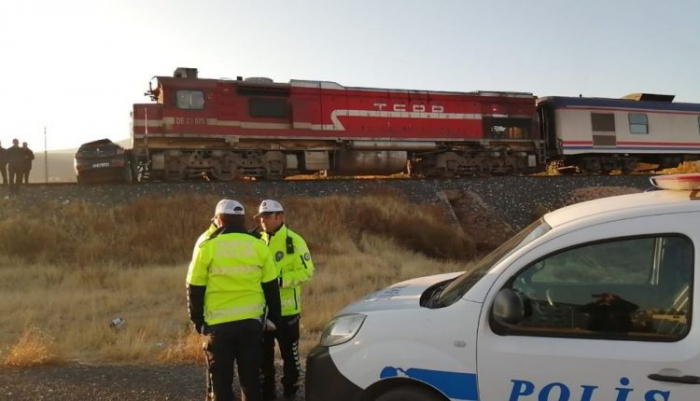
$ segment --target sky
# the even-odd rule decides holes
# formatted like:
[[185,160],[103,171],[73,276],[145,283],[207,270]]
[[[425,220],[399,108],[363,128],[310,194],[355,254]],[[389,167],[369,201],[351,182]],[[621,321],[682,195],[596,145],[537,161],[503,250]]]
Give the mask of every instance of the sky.
[[296,79],[333,81],[345,86],[452,91],[494,90],[531,92],[537,95],[620,97],[629,93],[645,92],[677,95],[675,102],[700,102],[700,0],[421,0],[13,0],[0,3],[0,103],[0,143],[7,148],[15,137],[35,150],[75,149],[82,143],[103,138],[118,140],[129,138],[131,104],[151,101],[144,94],[153,75],[171,75],[177,67],[197,67],[201,78],[269,77],[280,83]]

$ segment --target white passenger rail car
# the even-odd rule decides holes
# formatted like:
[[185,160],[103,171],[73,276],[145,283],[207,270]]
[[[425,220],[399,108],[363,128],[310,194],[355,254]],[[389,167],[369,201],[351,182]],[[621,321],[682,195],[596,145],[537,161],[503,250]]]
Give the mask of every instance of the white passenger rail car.
[[549,159],[558,162],[561,172],[608,173],[616,168],[625,173],[633,172],[640,163],[656,164],[660,168],[676,167],[680,162],[700,160],[700,104],[684,103],[673,103],[674,95],[632,94],[619,99],[572,97],[546,97],[538,99],[537,105],[541,127],[546,139]]

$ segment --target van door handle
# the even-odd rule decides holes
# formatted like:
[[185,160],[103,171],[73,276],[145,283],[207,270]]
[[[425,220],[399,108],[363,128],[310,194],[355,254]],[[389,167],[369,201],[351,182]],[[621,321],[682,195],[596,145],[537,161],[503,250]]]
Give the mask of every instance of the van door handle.
[[649,379],[659,381],[680,383],[689,384],[700,384],[700,377],[687,375],[681,376],[673,376],[657,374],[651,374],[647,376]]

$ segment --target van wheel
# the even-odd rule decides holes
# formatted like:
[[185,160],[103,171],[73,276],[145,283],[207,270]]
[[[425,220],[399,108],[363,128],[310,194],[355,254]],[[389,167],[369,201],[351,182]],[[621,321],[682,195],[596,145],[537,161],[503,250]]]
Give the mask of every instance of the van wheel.
[[444,401],[445,398],[438,396],[435,392],[425,388],[416,386],[408,386],[406,387],[401,387],[390,390],[377,397],[374,401]]

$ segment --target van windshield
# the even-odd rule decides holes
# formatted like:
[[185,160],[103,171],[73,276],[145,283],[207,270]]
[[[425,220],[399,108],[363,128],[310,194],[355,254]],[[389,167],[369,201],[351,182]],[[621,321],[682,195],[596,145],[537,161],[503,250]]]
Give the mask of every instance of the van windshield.
[[531,224],[476,263],[475,267],[458,277],[442,290],[438,298],[436,304],[442,307],[450,305],[462,298],[470,288],[484,276],[502,259],[517,250],[548,232],[551,228],[543,219],[539,219]]

